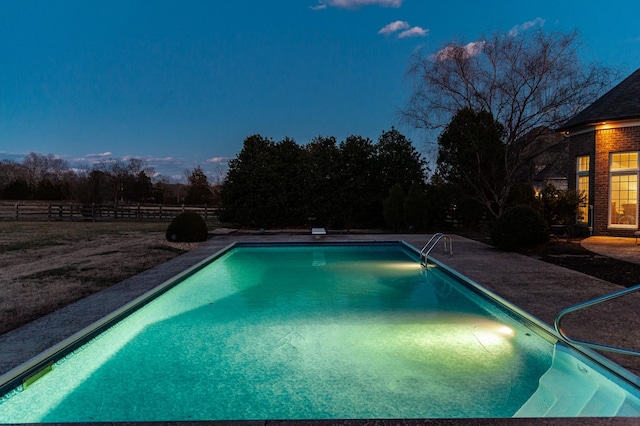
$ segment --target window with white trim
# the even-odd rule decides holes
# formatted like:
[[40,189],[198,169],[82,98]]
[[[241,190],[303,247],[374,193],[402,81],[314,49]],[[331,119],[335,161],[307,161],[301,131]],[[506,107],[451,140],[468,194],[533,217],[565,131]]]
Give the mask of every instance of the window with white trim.
[[638,213],[638,174],[639,170],[638,161],[638,152],[624,152],[622,153],[611,153],[610,158],[610,204],[609,225],[613,227],[626,228],[636,228]]
[[589,189],[589,170],[590,156],[581,156],[577,158],[577,165],[576,169],[577,173],[576,179],[577,191],[583,198],[578,208],[576,221],[579,223],[589,223],[589,200],[590,196]]

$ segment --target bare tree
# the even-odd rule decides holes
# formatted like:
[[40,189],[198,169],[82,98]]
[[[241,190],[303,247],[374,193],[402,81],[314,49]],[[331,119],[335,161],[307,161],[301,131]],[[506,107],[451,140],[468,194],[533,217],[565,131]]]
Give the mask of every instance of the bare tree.
[[17,179],[22,179],[27,180],[27,170],[23,165],[12,160],[4,159],[0,161],[0,188]]
[[60,158],[56,158],[53,154],[42,155],[34,152],[30,152],[23,159],[22,165],[26,173],[26,179],[31,188],[35,188],[42,180],[47,180],[58,183],[62,181],[69,170],[68,162]]
[[489,112],[504,128],[504,160],[507,173],[505,186],[497,196],[501,208],[521,169],[549,147],[545,137],[567,119],[594,101],[612,82],[613,72],[595,64],[583,64],[578,55],[578,33],[547,33],[539,29],[518,33],[497,33],[473,43],[450,43],[436,53],[430,55],[421,51],[413,55],[407,72],[413,84],[411,97],[401,114],[406,122],[419,129],[441,131],[458,111],[467,108],[472,110]]
[[[100,172],[106,176],[110,192],[110,197],[114,203],[129,201],[133,198],[138,201],[142,198],[150,196],[151,186],[151,178],[155,173],[154,168],[147,165],[145,161],[137,158],[130,158],[127,160],[110,158],[96,163],[93,170]],[[140,192],[141,188],[136,188],[140,182],[149,187],[147,191],[142,191],[146,194],[141,197]]]
[[94,166],[94,172],[101,172],[107,179],[109,188],[110,196],[114,203],[118,203],[118,199],[123,200],[123,191],[124,181],[127,174],[127,170],[125,162],[120,159],[114,159],[110,158],[108,159],[99,161]]

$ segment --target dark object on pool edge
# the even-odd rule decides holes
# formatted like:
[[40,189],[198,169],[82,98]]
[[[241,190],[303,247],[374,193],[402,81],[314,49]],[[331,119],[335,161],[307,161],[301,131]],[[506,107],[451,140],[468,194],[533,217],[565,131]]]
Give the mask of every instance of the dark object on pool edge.
[[172,220],[166,232],[166,240],[173,242],[197,242],[206,241],[208,234],[207,226],[203,218],[198,213],[189,211],[186,211],[181,213]]

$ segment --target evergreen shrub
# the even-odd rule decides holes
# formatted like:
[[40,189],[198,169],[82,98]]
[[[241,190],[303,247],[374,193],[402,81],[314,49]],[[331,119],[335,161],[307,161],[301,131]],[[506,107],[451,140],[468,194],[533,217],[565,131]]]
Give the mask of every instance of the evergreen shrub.
[[548,241],[549,237],[549,228],[546,222],[538,211],[531,207],[524,205],[516,205],[505,210],[500,216],[492,228],[491,233],[491,238],[494,244],[499,248],[503,250],[512,251],[537,245]]
[[186,211],[181,213],[173,219],[166,231],[166,240],[173,242],[198,242],[205,241],[208,236],[208,231],[207,226],[203,218],[198,213],[189,211]]

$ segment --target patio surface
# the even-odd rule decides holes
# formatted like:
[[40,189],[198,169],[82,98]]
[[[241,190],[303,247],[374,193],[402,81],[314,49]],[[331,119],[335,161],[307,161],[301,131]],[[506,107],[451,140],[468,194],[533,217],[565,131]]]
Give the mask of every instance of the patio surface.
[[[586,239],[582,240],[581,245],[585,248],[595,253],[621,260],[633,263],[640,264],[640,237],[637,244],[635,237],[619,237],[593,236]],[[640,277],[638,277],[638,281],[640,284]]]
[[[336,234],[329,232],[319,240],[309,233],[239,234],[214,235],[197,249],[180,256],[15,330],[0,336],[0,375],[8,371],[101,318],[142,294],[234,242],[289,242],[404,241],[420,249],[431,236],[426,234]],[[617,285],[525,256],[502,252],[488,245],[453,235],[454,257],[445,256],[439,246],[432,252],[434,257],[548,324],[552,324],[557,312],[568,306],[622,289]],[[640,351],[640,296],[639,292],[568,315],[564,321],[565,329],[571,337]],[[636,246],[633,238],[615,239],[607,237],[591,237],[583,242],[587,249],[614,257],[626,256],[640,263],[640,246]],[[591,419],[588,423],[583,419],[513,419],[489,419],[473,420],[474,424],[492,425],[497,424],[640,424],[640,419],[615,418],[611,419]],[[603,352],[606,356],[635,374],[640,376],[640,358]],[[433,421],[415,421],[389,422],[395,424],[469,424],[469,421],[437,419]],[[350,421],[339,424],[382,424],[382,422],[364,422]],[[248,424],[266,424],[261,421]]]

